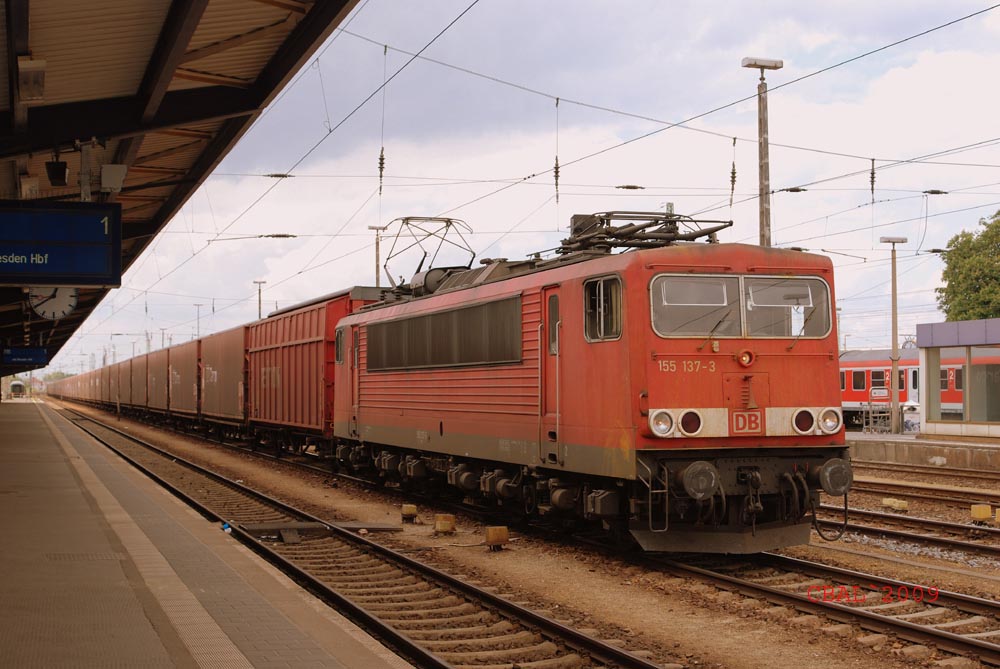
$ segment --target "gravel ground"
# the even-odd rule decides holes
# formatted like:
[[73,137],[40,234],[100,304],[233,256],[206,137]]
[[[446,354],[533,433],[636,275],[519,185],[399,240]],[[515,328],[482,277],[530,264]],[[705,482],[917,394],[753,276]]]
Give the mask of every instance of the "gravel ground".
[[[585,546],[564,545],[533,537],[515,536],[507,549],[492,553],[480,544],[484,530],[478,523],[460,516],[456,535],[436,536],[432,533],[434,509],[422,508],[419,521],[386,539],[398,548],[421,552],[433,563],[495,588],[515,601],[524,602],[574,626],[599,630],[603,638],[617,639],[625,648],[651,651],[653,660],[677,664],[665,666],[748,668],[790,666],[819,668],[870,667],[886,668],[932,666],[934,659],[914,659],[902,655],[907,645],[892,639],[869,647],[856,640],[871,633],[855,628],[822,630],[832,622],[787,611],[779,614],[713,587],[636,567]],[[332,520],[399,523],[399,498],[238,453],[122,420],[118,426],[155,444],[169,444],[179,455]],[[910,566],[878,559],[879,555],[899,557],[887,547],[847,542],[832,550],[821,545],[789,549],[785,553],[974,594],[1000,591],[1000,576],[994,564],[976,570],[982,574],[941,571],[943,560],[924,556],[905,556]],[[865,556],[842,551],[846,547],[864,549]]]

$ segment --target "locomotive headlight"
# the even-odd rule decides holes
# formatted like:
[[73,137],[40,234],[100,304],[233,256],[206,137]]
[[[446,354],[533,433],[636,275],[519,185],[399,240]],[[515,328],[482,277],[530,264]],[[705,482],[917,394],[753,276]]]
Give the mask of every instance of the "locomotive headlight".
[[655,410],[650,413],[649,420],[649,426],[654,435],[661,437],[665,437],[669,435],[673,429],[674,425],[674,420],[670,413],[665,410]]
[[705,500],[714,495],[719,486],[720,476],[719,472],[714,465],[706,461],[696,461],[687,466],[679,473],[678,477],[686,493],[693,499],[697,501]]
[[851,488],[853,481],[853,471],[849,462],[839,458],[832,458],[822,465],[819,472],[819,482],[824,491],[831,496],[838,496],[845,495]]
[[836,408],[827,408],[820,412],[819,419],[819,426],[824,433],[831,434],[836,432],[840,429],[842,422],[841,414]]

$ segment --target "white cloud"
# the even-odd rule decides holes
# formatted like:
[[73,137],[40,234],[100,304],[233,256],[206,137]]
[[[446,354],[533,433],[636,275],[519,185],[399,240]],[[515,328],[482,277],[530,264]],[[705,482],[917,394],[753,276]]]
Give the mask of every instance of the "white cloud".
[[[971,11],[903,3],[882,7],[860,22],[858,10],[775,2],[766,7],[653,2],[628,12],[610,12],[604,4],[521,6],[524,12],[484,5],[450,31],[427,54],[559,95],[675,121],[753,93],[757,76],[739,67],[740,56],[784,57],[786,69],[770,74],[770,141],[858,155],[850,158],[771,147],[771,187],[780,189],[857,171],[851,178],[812,185],[806,193],[772,196],[775,242],[834,251],[843,327],[854,344],[887,345],[888,249],[877,242],[882,234],[903,234],[912,241],[900,249],[901,331],[912,331],[915,323],[938,320],[933,305],[942,262],[935,256],[912,256],[922,236],[924,249],[944,246],[952,235],[1000,208],[997,185],[964,192],[958,189],[1000,181],[995,168],[928,165],[901,166],[876,173],[875,207],[870,205],[868,158],[909,158],[993,137],[1000,92],[989,82],[1000,68],[999,11],[779,90],[780,83]],[[274,181],[254,176],[211,177],[127,275],[126,286],[97,310],[65,352],[99,352],[110,344],[131,351],[127,341],[173,332],[176,339],[191,336],[199,302],[203,334],[256,318],[256,280],[265,280],[264,307],[281,306],[373,280],[373,234],[366,228],[405,215],[437,215],[486,195],[451,213],[474,227],[473,247],[491,256],[519,257],[557,245],[572,214],[615,209],[657,209],[670,200],[677,211],[736,221],[723,241],[757,241],[757,150],[755,141],[737,143],[735,205],[729,208],[729,175],[734,156],[730,136],[756,139],[756,104],[751,100],[694,122],[720,138],[675,128],[575,164],[571,161],[660,127],[564,102],[559,109],[560,204],[555,205],[551,169],[557,151],[554,101],[426,63],[416,63],[388,88],[385,144],[387,167],[384,195],[366,201],[376,188],[382,107],[376,101],[360,111],[257,205],[250,206]],[[318,77],[309,72],[228,157],[220,171],[231,174],[283,171],[327,133]],[[323,58],[323,76],[333,123],[383,80],[381,49],[344,37]],[[450,7],[384,21],[373,3],[353,27],[408,49],[428,38],[452,17]],[[938,159],[949,162],[1000,164],[1000,149],[993,146]],[[290,232],[300,238],[205,242],[237,218],[227,235]],[[923,189],[946,189],[951,195],[930,197],[925,235]],[[539,176],[491,196],[510,179]],[[617,191],[613,186],[630,183],[646,186],[643,191]],[[978,206],[967,212],[936,216],[940,212]],[[357,212],[340,237],[330,238]]]

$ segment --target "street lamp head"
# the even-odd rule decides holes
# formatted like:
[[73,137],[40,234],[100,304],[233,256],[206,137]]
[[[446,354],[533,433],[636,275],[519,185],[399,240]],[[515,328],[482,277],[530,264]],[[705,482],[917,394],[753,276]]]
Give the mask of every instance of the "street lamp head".
[[880,238],[880,243],[897,244],[902,244],[908,242],[908,238],[904,237],[892,237],[884,236]]
[[741,66],[746,68],[774,70],[781,69],[783,66],[783,61],[776,59],[769,59],[750,57],[742,58]]

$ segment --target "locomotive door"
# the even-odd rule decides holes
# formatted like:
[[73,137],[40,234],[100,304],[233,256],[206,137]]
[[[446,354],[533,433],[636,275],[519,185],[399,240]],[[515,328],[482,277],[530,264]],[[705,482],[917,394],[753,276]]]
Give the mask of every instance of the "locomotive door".
[[543,321],[540,327],[540,354],[542,358],[540,362],[540,414],[539,459],[544,463],[559,463],[560,399],[561,322],[559,303],[559,286],[551,286],[543,289],[542,294]]
[[359,364],[360,362],[360,328],[357,326],[351,326],[351,350],[349,358],[350,373],[349,374],[350,383],[351,413],[349,424],[349,432],[352,437],[358,437],[359,396],[360,392],[359,388],[360,376]]

